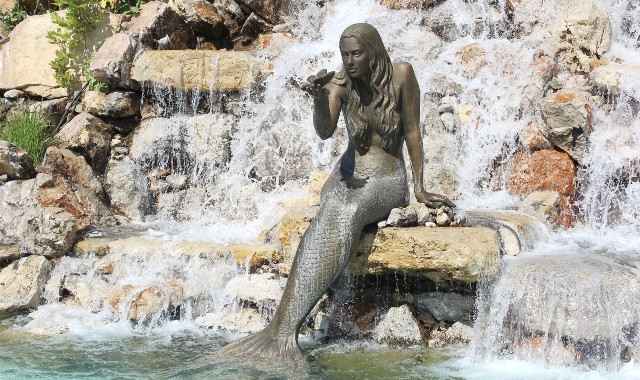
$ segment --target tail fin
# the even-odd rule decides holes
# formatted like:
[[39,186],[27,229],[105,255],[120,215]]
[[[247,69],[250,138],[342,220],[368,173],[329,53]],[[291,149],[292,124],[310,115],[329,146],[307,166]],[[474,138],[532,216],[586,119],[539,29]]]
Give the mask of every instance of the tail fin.
[[264,358],[283,359],[298,360],[304,357],[302,352],[297,343],[295,334],[285,337],[273,337],[267,329],[240,339],[227,345],[216,351],[217,358],[236,358],[240,359],[255,358]]

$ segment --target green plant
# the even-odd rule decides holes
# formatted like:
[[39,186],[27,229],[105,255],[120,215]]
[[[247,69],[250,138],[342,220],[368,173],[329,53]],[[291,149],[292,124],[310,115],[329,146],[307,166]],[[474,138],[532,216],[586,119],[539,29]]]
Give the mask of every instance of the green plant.
[[150,0],[100,0],[99,5],[104,9],[106,9],[114,13],[130,14],[134,14],[139,12],[141,5],[149,1]]
[[59,9],[65,9],[64,13],[51,12],[52,21],[59,27],[54,31],[50,31],[47,35],[48,41],[59,46],[51,63],[57,83],[71,91],[78,88],[83,77],[85,81],[96,82],[92,89],[97,86],[97,81],[91,75],[88,69],[93,52],[88,43],[88,35],[97,28],[104,15],[98,3],[94,0],[54,0]]
[[27,12],[19,5],[21,4],[17,4],[12,10],[6,11],[0,11],[0,23],[2,26],[2,28],[8,32],[14,29],[16,25],[17,25],[23,20],[27,17]]
[[38,111],[30,111],[25,109],[16,114],[0,126],[0,139],[8,141],[25,150],[34,161],[36,166],[41,162],[47,147],[51,144],[53,138],[50,123],[42,112]]

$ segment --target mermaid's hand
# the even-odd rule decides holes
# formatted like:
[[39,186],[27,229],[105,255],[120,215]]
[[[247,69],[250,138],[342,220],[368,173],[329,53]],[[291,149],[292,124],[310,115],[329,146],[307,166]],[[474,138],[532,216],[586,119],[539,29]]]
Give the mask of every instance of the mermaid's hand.
[[314,97],[318,97],[322,94],[326,94],[329,92],[323,87],[330,82],[333,77],[335,73],[334,71],[329,72],[325,69],[321,69],[317,74],[309,76],[306,82],[301,85],[301,89],[308,93]]
[[451,208],[455,208],[457,206],[453,202],[446,197],[442,195],[433,193],[429,193],[424,191],[420,191],[415,194],[417,201],[422,203],[426,205],[431,208],[438,208],[445,205]]

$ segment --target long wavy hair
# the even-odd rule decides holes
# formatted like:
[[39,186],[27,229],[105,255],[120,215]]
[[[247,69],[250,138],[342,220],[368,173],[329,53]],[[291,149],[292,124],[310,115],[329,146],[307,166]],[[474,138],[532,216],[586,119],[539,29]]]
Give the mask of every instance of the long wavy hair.
[[[383,149],[389,151],[395,147],[400,130],[401,115],[397,111],[397,101],[392,79],[393,65],[377,30],[371,25],[364,23],[358,23],[350,26],[343,31],[340,41],[346,38],[355,38],[368,54],[371,77],[370,84],[373,94],[373,104],[375,115],[381,122],[381,128],[377,131],[381,136]],[[335,82],[346,88],[348,95],[346,118],[348,123],[352,129],[356,149],[362,154],[366,153],[370,147],[371,139],[368,123],[364,114],[364,106],[361,101],[362,83],[350,77],[345,67],[340,71],[335,77]]]

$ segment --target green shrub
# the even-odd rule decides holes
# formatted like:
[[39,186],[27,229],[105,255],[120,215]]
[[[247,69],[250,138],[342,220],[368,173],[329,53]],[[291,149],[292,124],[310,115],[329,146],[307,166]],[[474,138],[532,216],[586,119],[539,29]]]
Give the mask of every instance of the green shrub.
[[54,0],[59,9],[67,10],[64,14],[52,12],[51,16],[53,23],[59,27],[54,31],[50,31],[47,35],[48,40],[53,44],[58,45],[58,49],[51,64],[57,83],[71,92],[80,87],[81,80],[89,81],[92,86],[88,89],[95,90],[100,89],[100,84],[91,75],[88,69],[93,53],[87,42],[88,35],[97,28],[105,14],[96,0]]
[[8,141],[14,144],[27,152],[34,161],[34,165],[39,165],[42,160],[47,147],[51,144],[53,139],[51,126],[45,115],[38,111],[32,112],[25,109],[21,112],[16,114],[0,126],[0,139]]
[[107,9],[113,13],[128,14],[134,14],[139,12],[141,5],[149,1],[150,0],[100,0],[99,4],[102,8]]
[[17,25],[23,20],[27,17],[27,13],[19,4],[15,4],[17,5],[11,10],[7,11],[0,11],[0,23],[2,27],[5,31],[9,32],[14,29],[16,25]]

